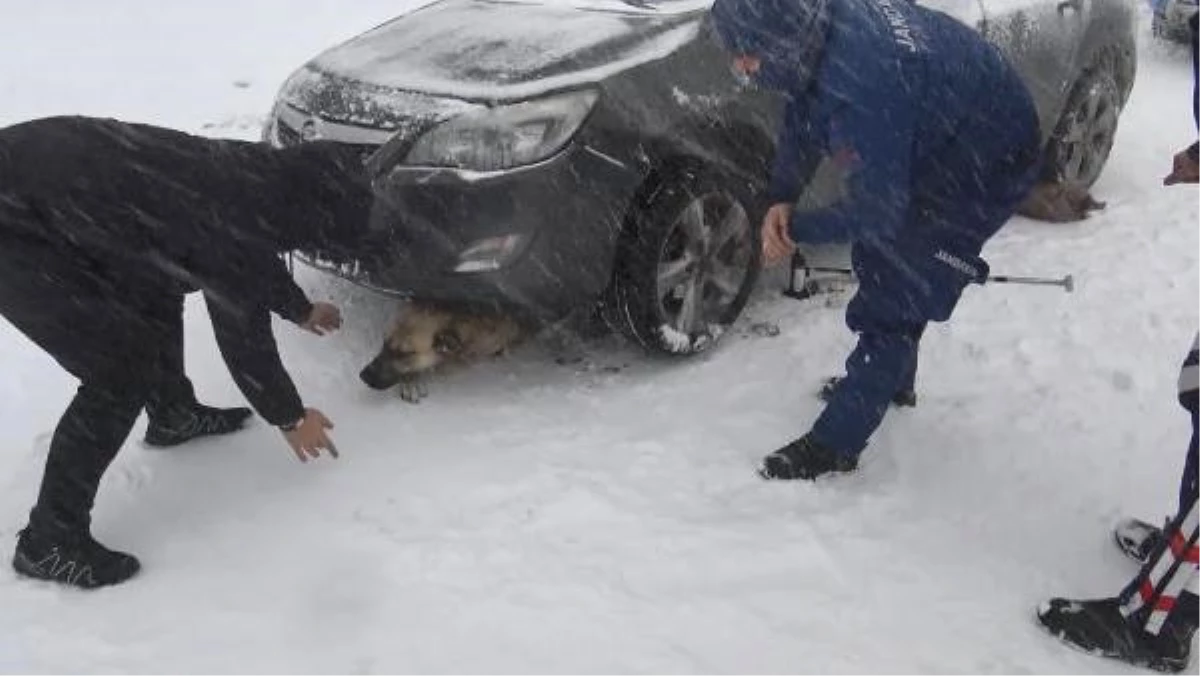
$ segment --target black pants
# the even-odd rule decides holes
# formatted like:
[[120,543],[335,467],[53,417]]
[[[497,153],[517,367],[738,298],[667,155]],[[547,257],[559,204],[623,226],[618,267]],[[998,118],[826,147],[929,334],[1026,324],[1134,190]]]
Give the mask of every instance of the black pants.
[[183,373],[182,330],[183,293],[122,280],[122,276],[87,257],[86,252],[32,241],[1,238],[0,243],[0,314],[81,381],[77,392],[54,431],[39,496],[30,517],[31,524],[86,529],[100,479],[123,444],[143,408],[154,415],[193,400],[192,388]]

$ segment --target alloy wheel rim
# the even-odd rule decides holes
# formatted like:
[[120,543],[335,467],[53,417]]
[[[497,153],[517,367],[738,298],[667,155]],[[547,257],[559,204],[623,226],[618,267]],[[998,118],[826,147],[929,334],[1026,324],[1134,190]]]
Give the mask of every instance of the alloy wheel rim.
[[660,253],[657,274],[657,297],[661,314],[672,329],[688,336],[699,334],[712,326],[727,323],[729,310],[741,293],[751,267],[753,244],[748,215],[739,201],[724,193],[713,192],[695,196],[679,214]]
[[1117,98],[1108,83],[1101,80],[1093,82],[1080,104],[1070,113],[1060,144],[1063,150],[1061,168],[1063,181],[1079,185],[1090,185],[1097,179],[1114,141],[1119,113]]

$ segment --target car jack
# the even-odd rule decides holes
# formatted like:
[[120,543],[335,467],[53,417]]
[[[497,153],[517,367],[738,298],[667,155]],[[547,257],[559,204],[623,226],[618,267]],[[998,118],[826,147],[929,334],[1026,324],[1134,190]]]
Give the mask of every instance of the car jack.
[[[790,269],[788,286],[781,294],[787,297],[800,301],[809,299],[824,290],[819,280],[812,277],[812,272],[825,272],[853,278],[853,272],[847,269],[837,268],[815,267],[809,266],[804,256],[797,251],[792,256],[790,263]],[[803,270],[803,282],[798,286],[798,273]]]

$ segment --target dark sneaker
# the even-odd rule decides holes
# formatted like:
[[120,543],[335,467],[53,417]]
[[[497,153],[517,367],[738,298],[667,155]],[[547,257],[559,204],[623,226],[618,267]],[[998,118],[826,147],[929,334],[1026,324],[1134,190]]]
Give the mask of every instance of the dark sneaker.
[[[917,404],[917,394],[912,390],[901,390],[894,395],[891,400],[892,405],[898,407],[915,407]],[[843,379],[840,377],[830,377],[825,382],[818,393],[818,397],[823,401],[828,401],[831,397],[834,390],[838,384]]]
[[65,530],[54,533],[40,533],[27,526],[19,535],[12,563],[14,570],[21,575],[85,589],[91,589],[122,583],[137,574],[140,569],[140,562],[133,556],[125,553],[112,551],[95,541],[86,530],[75,532]]
[[1182,631],[1165,625],[1158,636],[1144,632],[1121,614],[1119,599],[1113,598],[1080,601],[1055,598],[1043,604],[1038,610],[1038,618],[1043,627],[1070,646],[1091,654],[1105,657],[1166,673],[1179,673],[1188,668],[1192,631]]
[[857,467],[857,457],[841,455],[815,442],[806,435],[771,454],[766,457],[758,473],[762,478],[770,480],[794,480],[798,479],[811,480],[828,473],[844,473],[854,471]]
[[1117,545],[1126,556],[1143,565],[1163,541],[1163,530],[1138,519],[1129,518],[1118,523],[1114,530],[1114,539]]
[[247,421],[253,414],[251,410],[243,407],[231,408],[216,408],[198,404],[186,409],[175,409],[170,413],[150,418],[144,440],[147,445],[157,447],[167,447],[176,446],[200,437],[228,434],[242,429]]

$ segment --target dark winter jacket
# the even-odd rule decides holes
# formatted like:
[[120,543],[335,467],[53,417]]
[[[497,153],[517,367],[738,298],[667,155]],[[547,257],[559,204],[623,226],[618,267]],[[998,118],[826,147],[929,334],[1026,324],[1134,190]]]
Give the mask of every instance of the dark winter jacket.
[[370,186],[357,155],[333,144],[316,143],[280,150],[259,143],[207,139],[164,128],[84,117],[58,117],[30,121],[0,130],[0,247],[7,237],[45,245],[45,250],[99,268],[113,300],[152,313],[170,298],[198,289],[206,294],[220,350],[239,388],[264,418],[275,425],[293,421],[303,414],[302,402],[281,363],[271,329],[270,311],[297,324],[307,318],[312,306],[293,280],[280,254],[293,249],[353,238],[365,231],[373,199]]
[[[815,16],[808,0],[717,0],[711,12],[715,29],[729,49],[742,53],[764,44],[767,51],[756,54],[767,64],[796,64],[809,59],[812,44],[823,45],[813,78],[800,67],[790,81],[781,83],[775,67],[761,85],[784,92],[788,100],[770,187],[770,198],[776,202],[795,203],[813,165],[812,154],[829,158],[846,178],[846,194],[837,204],[798,216],[792,230],[805,241],[891,241],[915,211],[952,212],[957,202],[987,193],[974,184],[984,180],[981,173],[1015,151],[1027,154],[1026,163],[1033,164],[1040,141],[1039,124],[1031,98],[1018,74],[994,47],[969,27],[948,16],[904,0],[828,0],[827,17]],[[966,255],[992,234],[968,231],[981,224],[943,220],[931,225],[930,235],[951,248],[960,239]],[[1009,196],[1000,194],[995,201],[1002,204]],[[988,186],[1003,193],[1008,186]],[[935,232],[963,228],[965,232]],[[1021,192],[1029,186],[1011,186]]]

